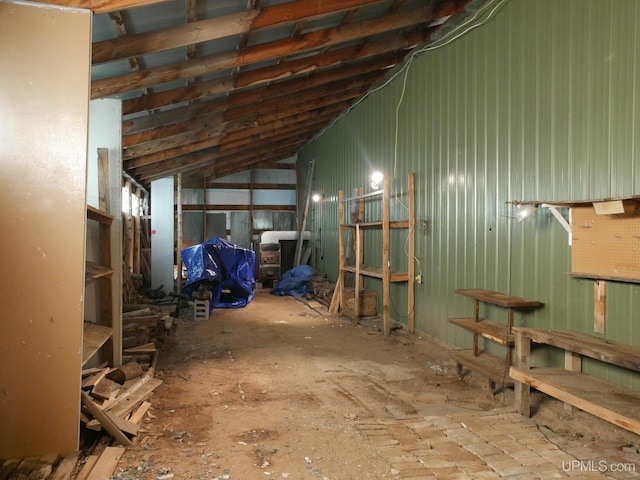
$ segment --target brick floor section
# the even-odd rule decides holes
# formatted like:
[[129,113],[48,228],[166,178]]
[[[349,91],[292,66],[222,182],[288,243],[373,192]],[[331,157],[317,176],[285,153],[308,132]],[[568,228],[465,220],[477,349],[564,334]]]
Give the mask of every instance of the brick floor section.
[[566,439],[543,427],[538,428],[532,420],[517,413],[511,407],[484,412],[454,413],[448,415],[397,419],[390,421],[388,417],[375,422],[356,424],[356,428],[388,460],[397,479],[424,480],[428,479],[455,480],[503,478],[517,480],[544,480],[556,478],[603,479],[622,480],[640,477],[640,464],[636,458],[621,452],[605,452],[605,456],[586,448],[576,441]]

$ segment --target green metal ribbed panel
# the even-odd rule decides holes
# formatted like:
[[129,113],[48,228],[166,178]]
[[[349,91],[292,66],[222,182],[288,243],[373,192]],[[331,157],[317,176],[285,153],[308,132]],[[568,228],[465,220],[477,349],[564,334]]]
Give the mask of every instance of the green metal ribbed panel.
[[[593,281],[570,278],[571,251],[565,230],[544,208],[522,223],[515,222],[509,200],[576,200],[640,194],[639,156],[640,152],[640,50],[640,3],[635,0],[510,0],[497,10],[494,18],[448,45],[419,55],[409,69],[402,103],[404,73],[365,100],[299,154],[301,161],[317,158],[315,185],[325,191],[323,234],[324,260],[316,266],[336,279],[338,265],[336,192],[367,184],[367,177],[375,166],[395,175],[397,184],[404,187],[409,170],[416,173],[416,252],[426,282],[416,286],[416,325],[419,330],[460,346],[470,346],[471,335],[447,323],[447,318],[472,314],[472,302],[453,293],[456,288],[487,288],[539,300],[545,307],[524,315],[516,314],[516,325],[593,332]],[[640,346],[640,285],[609,283],[607,337]],[[406,294],[403,286],[392,289],[398,319],[406,314]],[[585,369],[634,383],[629,375],[586,362]],[[484,314],[504,322],[506,312],[488,307]],[[392,251],[392,262],[402,262],[402,249]],[[394,215],[402,216],[401,208],[393,207]]]

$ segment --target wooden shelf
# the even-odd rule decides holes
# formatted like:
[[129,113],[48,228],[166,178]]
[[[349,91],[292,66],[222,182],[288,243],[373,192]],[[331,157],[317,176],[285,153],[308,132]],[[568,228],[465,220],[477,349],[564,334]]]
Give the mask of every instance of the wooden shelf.
[[114,305],[113,294],[113,283],[114,265],[117,260],[112,258],[111,237],[115,216],[87,204],[87,219],[98,223],[97,244],[98,261],[85,261],[85,282],[94,280],[98,282],[96,288],[98,295],[97,299],[99,307],[100,316],[96,323],[90,322],[85,322],[85,328],[83,350],[83,365],[99,351],[101,356],[100,361],[106,361],[112,366],[119,366],[121,356],[120,347],[114,340],[114,328],[121,329],[120,320],[120,313]]
[[[364,194],[364,189],[360,188],[357,194],[345,199],[343,190],[339,192],[339,255],[340,263],[337,293],[339,299],[337,303],[343,307],[346,305],[344,293],[346,287],[347,273],[353,273],[355,278],[353,305],[353,316],[356,324],[360,315],[360,295],[365,277],[376,278],[382,281],[383,328],[385,336],[389,336],[391,332],[391,302],[390,283],[406,282],[408,294],[407,303],[408,307],[407,326],[411,333],[415,332],[414,294],[414,284],[415,274],[414,270],[415,248],[414,232],[415,210],[414,173],[409,173],[407,182],[408,218],[403,220],[391,220],[391,178],[385,174],[383,189]],[[391,229],[407,229],[407,272],[394,271],[390,270]],[[380,261],[381,267],[374,267],[364,264],[365,255],[366,231],[381,230],[381,235],[376,237],[376,241],[381,241]],[[380,202],[379,209],[382,214],[382,220],[368,221],[365,212],[365,203],[370,204],[371,200]],[[346,265],[346,259],[349,255],[345,250],[345,238],[350,235],[353,242],[354,265]],[[345,216],[345,205],[349,205],[349,213]]]
[[549,345],[566,350],[604,362],[640,372],[640,348],[630,345],[612,341],[602,337],[597,337],[577,332],[562,330],[551,330],[517,327],[513,327],[514,334],[519,333],[537,343]]
[[[344,224],[340,227],[346,228],[350,228],[354,229],[356,228],[379,229],[383,228],[384,223],[381,221],[376,222],[368,222],[353,224]],[[409,227],[409,220],[400,220],[396,221],[389,221],[389,228],[396,229]]]
[[87,218],[91,220],[97,221],[99,223],[106,225],[112,225],[114,218],[114,216],[108,213],[98,209],[90,205],[87,205]]
[[482,351],[476,356],[472,350],[458,350],[451,353],[452,358],[456,361],[459,375],[463,376],[463,366],[473,371],[477,372],[484,377],[488,378],[493,383],[492,390],[495,390],[496,385],[503,387],[513,387],[514,383],[513,379],[509,377],[509,369],[504,358],[499,357],[486,351]]
[[[540,302],[484,289],[457,289],[454,293],[474,299],[474,316],[470,318],[453,318],[448,321],[473,333],[473,349],[469,351],[462,351],[454,355],[459,370],[463,365],[484,375],[489,379],[491,388],[495,391],[496,384],[510,387],[514,385],[513,381],[501,380],[512,363],[513,351],[516,340],[513,330],[513,318],[515,309],[526,308],[533,308],[539,306]],[[508,309],[508,323],[504,324],[480,318],[480,302],[501,307]],[[483,337],[507,348],[504,360],[481,350],[479,343],[479,337]]]
[[[370,277],[384,279],[384,273],[382,268],[366,266],[361,264],[359,272],[361,276],[362,275]],[[389,271],[389,281],[392,283],[401,282],[405,282],[409,280],[409,276],[408,273],[404,272]],[[350,266],[341,266],[341,271],[356,273],[356,267]]]
[[113,329],[110,327],[89,322],[85,322],[83,332],[83,346],[82,365],[84,366],[97,352],[100,348],[112,338]]
[[513,346],[515,341],[513,335],[508,333],[508,325],[502,324],[485,319],[477,321],[473,318],[450,318],[449,322],[502,345],[509,346]]
[[508,295],[498,292],[482,289],[456,289],[455,293],[486,303],[492,304],[506,308],[518,308],[537,307],[541,304],[539,301],[529,300],[522,298]]
[[509,374],[514,380],[523,383],[560,400],[635,433],[640,435],[640,412],[637,407],[640,402],[640,392],[593,376],[560,368],[534,368],[527,370],[512,367]]
[[103,265],[93,262],[86,261],[85,274],[85,281],[95,279],[112,276],[114,271],[111,267],[107,267]]

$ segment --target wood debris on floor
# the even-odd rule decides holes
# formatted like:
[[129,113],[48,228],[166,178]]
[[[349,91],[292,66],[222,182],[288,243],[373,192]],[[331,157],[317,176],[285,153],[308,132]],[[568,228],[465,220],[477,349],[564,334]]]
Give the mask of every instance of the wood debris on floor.
[[0,463],[0,479],[5,480],[108,480],[114,472],[120,459],[125,451],[125,447],[119,447],[102,446],[99,454],[97,449],[82,459],[79,452],[74,452],[62,457],[56,454],[45,455],[41,457],[18,459],[10,459]]
[[132,440],[139,432],[141,422],[150,405],[148,401],[153,392],[162,382],[154,377],[158,357],[158,353],[152,343],[143,350],[154,350],[153,359],[149,366],[144,366],[137,362],[128,362],[117,368],[108,367],[89,369],[84,377],[81,395],[82,411],[81,418],[87,429],[99,431],[103,429],[121,445],[128,446],[133,444]]

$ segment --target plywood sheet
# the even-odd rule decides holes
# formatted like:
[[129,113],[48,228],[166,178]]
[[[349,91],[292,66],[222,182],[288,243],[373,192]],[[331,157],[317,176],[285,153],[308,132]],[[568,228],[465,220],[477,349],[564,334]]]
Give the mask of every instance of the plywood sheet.
[[572,273],[599,278],[628,279],[635,282],[640,280],[640,210],[637,205],[633,213],[610,215],[597,215],[592,205],[573,207],[572,212],[573,245],[572,250]]
[[66,453],[78,449],[85,252],[86,196],[89,96],[91,57],[91,11],[48,6],[31,2],[0,2],[0,64],[4,73],[0,76],[0,171],[0,197],[3,234],[0,238],[0,264],[5,274],[0,279],[0,316],[6,324],[0,337],[0,376],[2,387],[0,404],[0,458],[39,456],[51,452]]

